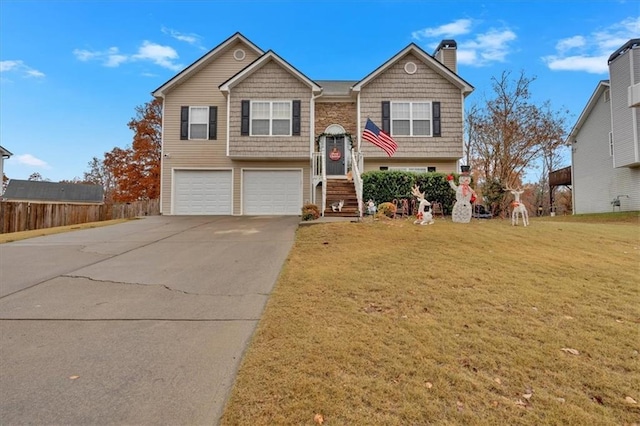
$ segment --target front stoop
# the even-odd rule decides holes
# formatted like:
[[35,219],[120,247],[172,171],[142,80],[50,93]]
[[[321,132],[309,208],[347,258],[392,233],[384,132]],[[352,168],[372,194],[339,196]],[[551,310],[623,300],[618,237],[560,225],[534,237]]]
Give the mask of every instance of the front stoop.
[[[326,202],[326,208],[324,212],[324,217],[358,217],[358,203],[354,183],[345,179],[327,179]],[[344,204],[341,212],[333,212],[331,206],[332,203],[340,201],[338,200],[344,200]]]

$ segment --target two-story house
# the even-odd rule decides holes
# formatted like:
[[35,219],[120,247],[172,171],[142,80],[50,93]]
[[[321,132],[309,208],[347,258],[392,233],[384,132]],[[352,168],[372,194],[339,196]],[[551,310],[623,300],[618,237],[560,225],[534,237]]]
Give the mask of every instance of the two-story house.
[[[371,170],[404,169],[446,172],[457,171],[457,163],[463,153],[464,99],[474,88],[457,74],[455,40],[444,40],[432,57],[413,42],[359,81],[313,80],[271,50],[265,52],[241,34],[237,32],[154,91],[153,96],[163,99],[161,213],[169,215],[197,214],[210,215],[299,215],[303,204],[312,202],[326,209],[328,188],[332,181],[349,178],[359,196],[361,188],[360,173]],[[376,146],[362,139],[361,135],[368,118],[393,137],[399,146],[392,158]]]
[[608,60],[610,79],[600,81],[567,139],[572,147],[572,186],[573,208],[575,214],[640,210],[640,39],[632,39],[613,53]]

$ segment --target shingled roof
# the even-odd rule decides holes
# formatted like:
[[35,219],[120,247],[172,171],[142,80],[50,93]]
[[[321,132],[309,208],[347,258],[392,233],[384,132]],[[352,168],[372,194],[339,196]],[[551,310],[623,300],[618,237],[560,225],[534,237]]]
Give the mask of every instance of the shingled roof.
[[43,181],[35,181],[10,179],[2,198],[6,201],[23,201],[46,202],[87,203],[103,203],[104,193],[102,186],[98,185],[66,183],[58,183]]

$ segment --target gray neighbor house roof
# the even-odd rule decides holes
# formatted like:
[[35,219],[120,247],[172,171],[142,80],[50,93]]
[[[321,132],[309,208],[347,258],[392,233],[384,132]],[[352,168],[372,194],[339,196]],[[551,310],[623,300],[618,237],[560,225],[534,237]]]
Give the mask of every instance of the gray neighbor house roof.
[[35,181],[10,179],[2,198],[5,201],[22,201],[45,202],[72,203],[103,203],[104,199],[104,192],[102,186],[98,185],[66,183],[58,183],[43,181]]

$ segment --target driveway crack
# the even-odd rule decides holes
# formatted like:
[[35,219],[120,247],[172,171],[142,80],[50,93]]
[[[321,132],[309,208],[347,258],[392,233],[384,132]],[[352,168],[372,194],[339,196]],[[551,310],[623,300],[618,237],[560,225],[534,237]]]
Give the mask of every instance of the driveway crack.
[[167,290],[172,292],[177,293],[188,295],[205,296],[212,296],[208,294],[194,293],[172,288],[164,284],[147,284],[143,283],[127,282],[108,280],[102,280],[93,278],[88,276],[76,275],[65,274],[60,277],[79,279],[85,279],[94,282],[115,284],[126,285],[130,285],[150,287],[161,287]]

